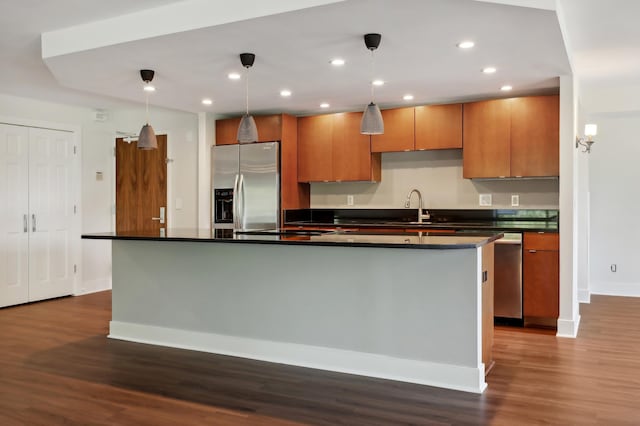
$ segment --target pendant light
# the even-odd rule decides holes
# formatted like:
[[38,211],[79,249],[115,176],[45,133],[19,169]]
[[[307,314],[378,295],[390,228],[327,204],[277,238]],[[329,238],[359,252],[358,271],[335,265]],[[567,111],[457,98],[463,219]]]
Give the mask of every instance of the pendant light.
[[156,90],[150,84],[153,79],[155,72],[152,70],[145,69],[139,71],[142,79],[146,85],[144,88],[146,97],[146,123],[140,131],[137,144],[137,148],[143,150],[150,150],[157,149],[157,141],[155,133],[149,122],[149,92]]
[[374,76],[374,52],[379,46],[381,39],[381,34],[374,33],[364,34],[365,45],[371,52],[371,95],[371,101],[364,110],[361,123],[361,134],[371,135],[384,134],[384,124],[380,109],[374,102],[374,86],[373,82]]
[[237,139],[239,143],[250,143],[258,141],[258,133],[254,118],[249,113],[249,68],[252,67],[255,60],[255,54],[251,53],[242,53],[240,56],[241,64],[246,70],[245,74],[246,86],[246,113],[242,116],[237,133]]

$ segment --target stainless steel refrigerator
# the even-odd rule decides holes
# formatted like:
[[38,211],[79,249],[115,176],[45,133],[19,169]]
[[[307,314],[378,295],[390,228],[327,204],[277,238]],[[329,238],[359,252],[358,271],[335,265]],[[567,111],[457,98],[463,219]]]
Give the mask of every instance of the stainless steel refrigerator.
[[280,159],[279,142],[259,143],[216,146],[212,148],[212,216],[214,229],[231,229],[239,231],[280,228]]

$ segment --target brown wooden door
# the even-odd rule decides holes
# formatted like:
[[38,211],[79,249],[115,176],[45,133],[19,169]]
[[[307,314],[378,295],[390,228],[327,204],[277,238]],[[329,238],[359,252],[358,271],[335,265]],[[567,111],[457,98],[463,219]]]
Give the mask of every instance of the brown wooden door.
[[[116,233],[135,232],[159,234],[161,228],[166,228],[167,212],[167,182],[166,177],[167,139],[166,135],[157,135],[158,149],[154,150],[138,150],[136,142],[127,143],[121,138],[116,139]],[[160,207],[165,208],[165,225],[151,218],[160,216]]]
[[511,99],[502,99],[463,104],[463,178],[471,178],[510,177],[510,131]]
[[333,140],[333,118],[332,114],[326,114],[324,115],[311,116],[299,118],[298,123],[298,180],[301,182],[316,182],[329,181],[333,180],[332,152]]
[[334,118],[333,124],[334,128],[333,150],[333,180],[338,181],[369,181],[373,179],[372,170],[372,160],[370,136],[361,134],[360,131],[360,123],[362,114],[358,112],[346,113],[333,114]]
[[386,152],[411,151],[415,149],[414,107],[408,107],[402,108],[383,110],[382,115],[384,123],[384,134],[380,135],[373,135],[371,138],[373,152]]
[[415,107],[415,150],[453,149],[462,148],[462,128],[463,124],[462,115],[462,104],[452,104],[448,105],[432,105]]
[[537,96],[512,99],[511,128],[511,176],[559,176],[559,96]]

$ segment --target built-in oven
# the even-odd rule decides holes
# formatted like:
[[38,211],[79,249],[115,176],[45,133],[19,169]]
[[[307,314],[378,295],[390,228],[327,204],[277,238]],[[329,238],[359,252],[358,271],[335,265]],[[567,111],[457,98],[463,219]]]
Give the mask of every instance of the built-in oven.
[[233,200],[234,192],[232,188],[214,189],[214,228],[223,228],[232,227],[234,219],[233,214]]
[[522,234],[505,232],[503,238],[496,241],[495,248],[494,283],[494,314],[496,322],[502,324],[523,325],[523,300],[522,277]]

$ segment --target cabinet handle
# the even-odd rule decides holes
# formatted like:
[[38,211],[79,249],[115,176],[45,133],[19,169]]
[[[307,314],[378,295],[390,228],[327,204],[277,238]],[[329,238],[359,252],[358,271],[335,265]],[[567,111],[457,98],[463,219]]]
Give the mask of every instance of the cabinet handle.
[[26,233],[28,232],[28,216],[29,215],[25,214],[23,216],[23,232]]
[[32,231],[35,232],[36,232],[36,215],[34,214],[32,214]]
[[529,253],[537,253],[537,250],[529,250]]

